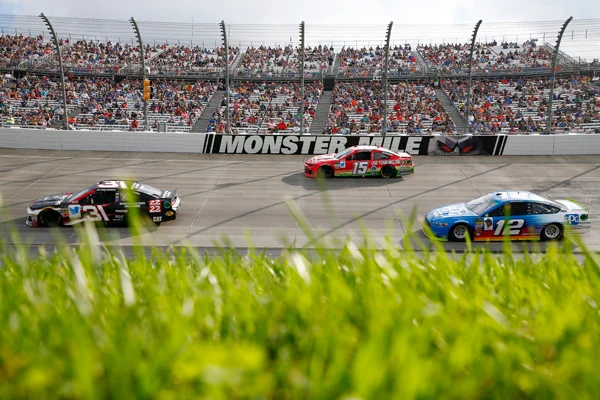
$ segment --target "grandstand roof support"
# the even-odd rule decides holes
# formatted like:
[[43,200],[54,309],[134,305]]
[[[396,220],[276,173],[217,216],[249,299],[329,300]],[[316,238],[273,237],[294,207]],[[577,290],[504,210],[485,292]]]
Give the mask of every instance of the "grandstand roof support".
[[553,130],[553,114],[552,110],[554,89],[556,76],[556,70],[557,58],[559,51],[563,35],[568,25],[574,17],[571,16],[566,20],[561,29],[558,35],[556,45],[554,51],[552,62],[552,66],[551,85],[549,94],[546,126],[545,133],[551,134]]
[[387,123],[388,117],[387,113],[388,107],[388,86],[389,64],[389,52],[390,38],[393,24],[392,20],[388,25],[386,32],[386,42],[384,52],[385,59],[384,62],[384,109],[382,125],[382,134],[384,137],[387,133]]
[[62,54],[59,42],[57,36],[53,27],[51,23],[47,17],[41,12],[40,17],[44,22],[47,26],[52,36],[54,44],[56,49],[59,65],[60,74],[63,98],[63,116],[64,126],[67,131],[69,128],[68,117],[67,104],[66,89],[64,76],[64,72],[62,60]]
[[472,74],[472,69],[474,48],[479,28],[483,20],[479,20],[474,29],[473,34],[471,38],[471,42],[469,60],[468,74],[467,95],[466,110],[467,134],[471,133],[470,132],[470,126],[469,119],[470,115],[471,99]]
[[[148,73],[146,69],[145,60],[144,48],[142,38],[137,24],[134,18],[132,16],[129,21],[132,25],[138,42],[141,59],[142,67],[142,77],[141,81],[143,86],[146,79],[147,79]],[[148,102],[143,95],[144,113],[144,131],[150,131],[149,125],[148,116]]]
[[231,134],[230,115],[230,101],[229,78],[228,50],[228,44],[226,28],[224,21],[222,20],[220,24],[221,31],[223,40],[224,52],[225,76],[226,94],[226,132]]
[[300,113],[300,135],[304,134],[304,115],[305,93],[304,71],[305,49],[305,24],[303,20],[300,24],[300,60],[301,64],[300,71],[301,90]]

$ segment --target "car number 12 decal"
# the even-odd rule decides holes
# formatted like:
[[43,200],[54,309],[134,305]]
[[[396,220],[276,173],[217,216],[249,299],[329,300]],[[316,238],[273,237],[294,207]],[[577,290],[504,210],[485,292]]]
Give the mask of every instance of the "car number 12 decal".
[[503,219],[498,221],[496,229],[494,232],[494,236],[505,235],[515,236],[520,234],[523,227],[526,221],[522,219],[512,219],[508,221],[508,225],[504,223],[507,222]]

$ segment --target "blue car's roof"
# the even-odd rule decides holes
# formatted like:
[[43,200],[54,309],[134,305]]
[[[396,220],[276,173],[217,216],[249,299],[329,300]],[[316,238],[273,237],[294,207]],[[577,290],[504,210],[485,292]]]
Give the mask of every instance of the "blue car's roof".
[[531,201],[547,203],[553,203],[552,201],[546,198],[530,192],[524,191],[499,191],[490,193],[493,200],[500,203],[512,202],[517,201],[525,201],[523,202]]

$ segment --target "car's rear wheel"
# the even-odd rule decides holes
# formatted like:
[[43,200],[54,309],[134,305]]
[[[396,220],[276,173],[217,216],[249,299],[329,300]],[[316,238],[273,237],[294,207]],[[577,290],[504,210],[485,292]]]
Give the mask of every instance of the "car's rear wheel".
[[390,166],[386,166],[382,168],[381,173],[381,177],[385,179],[388,179],[393,177],[396,176],[396,170],[394,167]]
[[470,234],[470,228],[465,224],[460,223],[454,226],[450,229],[449,238],[451,241],[462,242],[466,241],[467,236],[471,235]]
[[49,227],[56,227],[60,225],[62,220],[61,215],[57,212],[53,210],[45,210],[38,216],[39,224],[40,226]]
[[563,235],[563,229],[561,225],[556,223],[552,223],[547,225],[542,229],[541,238],[543,240],[549,241],[552,240],[556,240],[560,239]]
[[317,177],[328,179],[333,177],[334,176],[334,172],[332,167],[328,166],[323,166],[318,169]]

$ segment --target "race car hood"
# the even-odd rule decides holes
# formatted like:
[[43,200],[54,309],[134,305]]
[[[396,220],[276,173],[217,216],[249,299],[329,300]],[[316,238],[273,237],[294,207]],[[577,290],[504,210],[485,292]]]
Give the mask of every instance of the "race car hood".
[[444,206],[433,210],[426,214],[426,218],[430,221],[438,221],[447,218],[451,218],[471,216],[475,216],[477,215],[466,207],[466,203],[458,203]]
[[313,164],[314,164],[325,161],[335,160],[335,154],[328,154],[324,155],[319,155],[311,158],[306,161],[306,163]]
[[66,193],[62,193],[50,195],[39,199],[32,202],[29,207],[33,210],[39,209],[47,207],[60,207],[61,203],[72,196],[71,191]]

